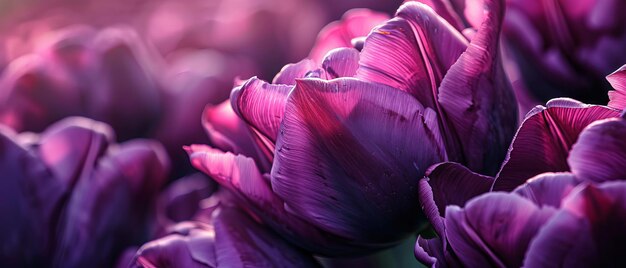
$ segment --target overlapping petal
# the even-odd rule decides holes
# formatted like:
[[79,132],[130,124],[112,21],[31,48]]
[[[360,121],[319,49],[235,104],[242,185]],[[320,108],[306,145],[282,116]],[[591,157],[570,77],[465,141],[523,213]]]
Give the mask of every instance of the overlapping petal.
[[139,249],[132,267],[267,267],[319,267],[316,261],[309,255],[294,248],[287,243],[283,241],[270,231],[261,227],[242,212],[235,208],[222,206],[213,212],[210,223],[192,222],[184,222],[174,227],[170,234],[160,239],[148,243]]
[[626,133],[626,121],[622,118],[613,118],[594,122],[582,131],[577,141],[572,148],[567,161],[573,173],[578,177],[582,179],[597,182],[601,182],[615,180],[626,180],[626,169],[623,168],[626,164],[626,140],[623,138]]
[[[320,32],[314,45],[308,57],[320,63],[327,53],[333,49],[344,47],[354,47],[353,39],[366,36],[370,32],[372,28],[388,19],[388,15],[365,9],[354,9],[345,13],[340,21],[334,22],[328,25]],[[359,46],[355,47],[360,50]]]
[[471,200],[463,209],[452,205],[446,209],[446,236],[453,250],[464,264],[473,267],[522,267],[525,253],[532,238],[546,222],[557,210],[551,207],[539,207],[527,199],[514,195],[503,193],[491,193]]
[[275,159],[272,171],[272,188],[285,202],[288,210],[327,231],[353,239],[366,239],[374,241],[390,241],[394,237],[404,236],[403,231],[410,232],[418,222],[419,217],[413,216],[406,217],[405,211],[420,212],[417,200],[417,179],[430,165],[446,158],[434,111],[424,108],[415,100],[405,93],[382,85],[363,82],[353,79],[340,79],[327,82],[313,79],[299,81],[289,98],[276,147]]
[[532,267],[552,267],[563,266],[576,267],[609,266],[619,267],[625,265],[621,254],[626,250],[626,233],[623,227],[626,220],[626,183],[621,182],[610,182],[599,185],[582,185],[564,200],[562,205],[563,209],[558,212],[540,231],[530,245],[526,255],[525,266]]
[[609,82],[614,90],[607,92],[610,100],[607,106],[622,110],[626,109],[626,64],[620,68],[606,77]]
[[603,106],[586,105],[570,99],[556,99],[547,103],[545,107],[539,106],[530,111],[515,136],[503,165],[493,186],[493,190],[501,190],[510,191],[530,178],[544,172],[550,172],[569,171],[567,160],[568,155],[582,130],[596,120],[619,116],[619,111]]

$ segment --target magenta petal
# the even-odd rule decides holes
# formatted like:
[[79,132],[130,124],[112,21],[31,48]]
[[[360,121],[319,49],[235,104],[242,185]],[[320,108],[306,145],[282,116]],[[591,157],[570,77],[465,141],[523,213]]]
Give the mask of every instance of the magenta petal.
[[[514,95],[500,62],[498,41],[504,6],[501,0],[488,0],[479,8],[484,18],[466,50],[450,68],[441,82],[438,96],[439,102],[447,119],[447,123],[455,134],[447,136],[448,147],[455,146],[463,158],[451,160],[463,163],[470,169],[482,173],[492,175],[496,173],[509,145],[515,131],[517,119],[517,107]],[[489,144],[488,148],[484,147]]]
[[561,206],[562,199],[568,195],[580,182],[572,173],[544,173],[531,178],[525,183],[516,188],[513,192],[532,201],[538,206],[551,206],[557,208]]
[[80,178],[68,202],[64,215],[64,220],[60,225],[62,235],[58,237],[55,249],[54,264],[60,267],[91,267],[116,261],[108,257],[117,255],[124,246],[128,246],[145,237],[147,218],[153,213],[152,208],[159,189],[164,184],[168,174],[169,164],[165,150],[160,144],[143,140],[134,140],[123,144],[118,148],[114,149],[106,156],[101,158],[91,174]]
[[542,229],[530,245],[524,265],[529,267],[622,267],[626,265],[622,253],[626,251],[626,232],[623,227],[626,222],[626,183],[621,181],[604,183],[599,186],[591,185],[582,185],[564,200],[562,205],[563,209],[556,214]]
[[335,78],[344,77],[352,77],[356,75],[357,70],[359,66],[359,51],[353,48],[338,48],[329,52],[323,60],[322,64],[322,68],[325,72],[326,76],[325,79],[330,80]]
[[425,107],[429,107],[440,113],[438,102],[438,89],[443,77],[467,47],[467,42],[463,36],[446,21],[433,12],[431,8],[421,3],[413,2],[407,2],[398,11],[395,18],[373,29],[366,40],[361,55],[360,67],[357,73],[357,77],[367,81],[385,84],[408,92],[418,99]]
[[[202,124],[213,146],[223,151],[227,151],[252,157],[261,163],[264,159],[257,148],[254,139],[245,123],[233,110],[229,100],[227,100],[216,106],[211,105],[207,105],[202,115]],[[269,162],[263,164],[269,166]]]
[[614,108],[622,110],[626,108],[626,64],[611,74],[606,77],[606,78],[610,83],[615,90],[608,92],[610,100],[607,106]]
[[353,39],[365,36],[370,32],[372,28],[388,19],[388,15],[370,10],[366,9],[354,9],[346,12],[343,16],[340,21],[336,21],[331,23],[321,30],[318,36],[315,44],[312,49],[309,57],[319,63],[322,62],[323,57],[332,49],[344,47],[352,47],[352,43]]
[[293,86],[285,85],[271,84],[254,77],[241,86],[234,89],[231,94],[231,105],[241,118],[257,130],[266,138],[273,142],[276,140],[278,129],[284,113],[284,109],[288,94],[292,90]]
[[521,267],[525,253],[531,240],[547,220],[557,211],[551,207],[538,207],[528,200],[517,195],[502,193],[489,193],[469,201],[464,209],[452,205],[446,209],[445,221],[446,227],[446,236],[450,245],[463,264],[469,267]]
[[570,99],[556,99],[547,103],[547,107],[539,106],[530,111],[518,130],[512,143],[504,163],[494,183],[493,190],[502,191],[510,191],[522,184],[528,179],[544,172],[551,172],[570,171],[567,162],[569,151],[583,129],[596,120],[619,116],[618,111],[602,106],[586,105]]
[[577,142],[573,145],[567,161],[572,171],[579,179],[588,180],[595,182],[601,182],[613,180],[626,180],[626,139],[624,138],[626,133],[626,120],[622,118],[612,118],[594,122],[583,130],[579,137]]
[[306,77],[306,74],[318,68],[315,62],[309,59],[304,59],[299,62],[285,65],[281,70],[274,78],[272,81],[272,84],[295,85],[297,79]]
[[275,159],[271,177],[273,189],[285,202],[289,211],[329,232],[353,239],[367,239],[379,242],[396,240],[415,230],[420,218],[421,210],[417,199],[419,178],[430,165],[445,159],[441,136],[438,130],[435,113],[429,109],[425,109],[411,96],[401,91],[381,85],[348,78],[341,78],[330,81],[315,79],[299,80],[288,101],[276,146]]

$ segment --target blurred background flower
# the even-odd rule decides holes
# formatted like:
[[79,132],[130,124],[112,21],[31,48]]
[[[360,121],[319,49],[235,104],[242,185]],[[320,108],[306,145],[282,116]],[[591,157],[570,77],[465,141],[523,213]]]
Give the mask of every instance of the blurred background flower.
[[126,247],[141,243],[150,237],[154,203],[158,192],[167,179],[169,163],[166,153],[160,144],[146,140],[132,140],[115,145],[114,134],[111,128],[105,124],[84,118],[69,118],[52,125],[39,135],[30,133],[15,134],[12,130],[3,128],[0,137],[0,169],[4,175],[0,183],[1,197],[0,212],[3,216],[0,221],[0,265],[10,267],[35,267],[39,266],[70,267],[108,267],[114,264],[116,256]]
[[626,18],[620,14],[626,9],[626,2],[610,0],[586,0],[575,3],[561,0],[542,0],[531,2],[521,0],[508,0],[503,30],[505,50],[510,53],[510,67],[517,66],[520,76],[512,81],[527,90],[539,104],[558,97],[570,97],[586,103],[599,104],[606,104],[607,98],[606,92],[611,88],[605,77],[626,62],[626,54],[623,49],[626,45]]

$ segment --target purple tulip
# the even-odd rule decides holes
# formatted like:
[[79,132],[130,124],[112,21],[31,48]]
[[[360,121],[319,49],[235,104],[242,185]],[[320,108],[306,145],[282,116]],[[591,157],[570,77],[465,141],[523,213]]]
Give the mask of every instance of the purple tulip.
[[[545,173],[530,180],[512,193],[493,192],[482,195],[468,201],[463,208],[453,205],[446,208],[445,217],[440,227],[443,231],[438,238],[427,240],[420,237],[416,246],[416,255],[423,263],[437,267],[459,267],[463,266],[478,267],[565,267],[623,266],[621,254],[626,247],[626,233],[622,228],[626,221],[626,181],[607,182],[597,185],[586,183],[579,184],[577,177],[569,173]],[[445,239],[446,246],[441,247],[441,239]]]
[[113,144],[113,133],[108,125],[82,118],[69,118],[54,124],[40,135],[25,133],[18,135],[5,128],[0,136],[0,169],[5,175],[2,180],[0,210],[2,215],[0,237],[0,265],[10,267],[52,265],[62,267],[109,267],[120,252],[129,245],[139,243],[146,238],[146,227],[151,216],[151,205],[167,176],[169,163],[163,149],[159,144],[145,140],[133,140],[119,145]]
[[426,215],[430,222],[439,222],[445,211],[447,205],[463,206],[467,200],[491,190],[498,191],[511,191],[532,177],[547,172],[561,172],[572,171],[570,160],[573,148],[583,130],[595,121],[619,116],[619,112],[606,106],[586,105],[570,99],[554,99],[546,104],[546,107],[538,106],[530,111],[518,130],[500,170],[495,177],[481,175],[458,163],[442,163],[432,166],[426,173],[426,178],[421,181],[420,199],[425,208]]
[[0,81],[1,102],[0,121],[19,131],[41,131],[53,122],[67,116],[86,116],[111,124],[122,140],[139,136],[149,130],[160,112],[160,94],[159,85],[154,75],[155,64],[145,48],[140,45],[136,35],[130,29],[110,28],[97,32],[90,28],[76,26],[51,34],[50,41],[40,53],[25,56],[12,62]]
[[626,42],[626,19],[619,14],[626,9],[626,2],[609,0],[586,0],[575,3],[559,0],[542,0],[531,3],[521,0],[507,0],[507,9],[504,21],[503,32],[506,41],[505,46],[511,53],[512,58],[520,70],[525,87],[542,102],[558,97],[571,97],[587,103],[606,104],[606,93],[610,88],[604,77],[626,62],[626,54],[622,52]]
[[[513,95],[498,61],[497,45],[501,7],[496,0],[485,7],[485,19],[470,42],[427,6],[417,3],[407,3],[400,8],[395,18],[373,29],[365,41],[361,52],[353,48],[340,48],[329,51],[319,65],[310,59],[286,66],[274,79],[272,84],[256,78],[250,79],[234,89],[231,95],[232,108],[242,121],[229,121],[231,127],[222,126],[225,122],[213,121],[205,117],[208,133],[236,154],[200,145],[194,145],[188,148],[193,165],[233,192],[255,216],[261,219],[288,240],[314,253],[333,256],[362,254],[394,245],[420,228],[424,221],[418,199],[418,180],[431,164],[450,159],[468,164],[472,169],[495,173],[497,167],[492,164],[501,161],[515,128],[516,114]],[[251,150],[244,130],[246,126],[250,131],[257,150]],[[217,113],[216,108],[209,108],[209,113]]]
[[[626,172],[623,168],[626,163],[626,142],[621,138],[626,131],[626,120],[618,116],[618,112],[607,107],[583,105],[572,100],[562,99],[549,102],[547,108],[539,107],[531,111],[518,132],[509,152],[509,157],[496,179],[476,174],[457,164],[447,163],[432,167],[422,185],[420,200],[424,205],[427,216],[439,237],[430,240],[419,238],[416,247],[416,255],[420,261],[437,266],[458,266],[462,264],[473,266],[549,266],[560,265],[605,266],[618,260],[617,253],[626,246],[620,238],[626,235],[620,226],[626,223],[626,218],[619,216],[626,207],[626,186],[625,182],[611,183],[616,180],[626,180]],[[513,194],[495,192],[481,195],[488,191],[493,182],[493,190],[513,190]],[[587,208],[591,203],[596,213]],[[550,173],[557,171],[569,171],[569,173]],[[572,234],[563,236],[562,231]],[[587,238],[589,242],[579,241]]]
[[319,267],[316,261],[309,255],[295,248],[282,240],[275,234],[261,226],[238,208],[219,203],[213,207],[207,208],[203,213],[209,214],[201,221],[186,221],[170,227],[169,233],[163,237],[143,245],[138,251],[130,266],[135,267]]

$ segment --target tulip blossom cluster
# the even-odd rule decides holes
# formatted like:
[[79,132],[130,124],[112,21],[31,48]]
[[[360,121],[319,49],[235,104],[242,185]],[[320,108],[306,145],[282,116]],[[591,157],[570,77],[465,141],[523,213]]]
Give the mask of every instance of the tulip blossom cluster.
[[[559,0],[469,0],[363,1],[280,1],[144,0],[72,3],[62,0],[23,6],[0,22],[0,215],[0,267],[414,267],[622,267],[626,245],[626,67],[626,23],[618,13],[625,7],[621,1],[590,0],[575,4]],[[338,19],[322,28],[329,16]],[[543,103],[527,111],[528,103]]]

